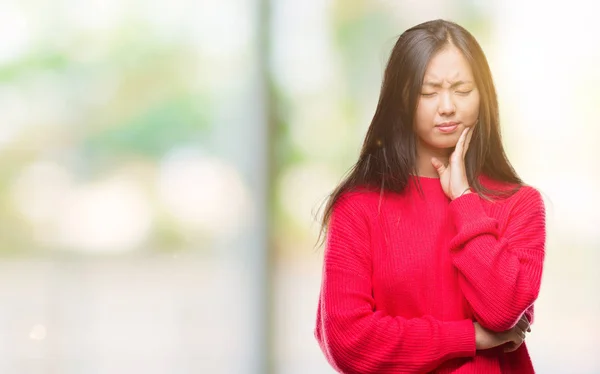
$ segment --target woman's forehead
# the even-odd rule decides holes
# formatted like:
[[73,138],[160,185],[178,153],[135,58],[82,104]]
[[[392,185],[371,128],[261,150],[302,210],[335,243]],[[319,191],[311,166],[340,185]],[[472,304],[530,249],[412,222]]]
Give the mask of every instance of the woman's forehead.
[[472,80],[472,72],[471,67],[464,56],[455,46],[451,48],[446,48],[434,55],[430,61],[425,72],[424,81],[437,84],[448,83],[452,85],[460,81],[464,82]]

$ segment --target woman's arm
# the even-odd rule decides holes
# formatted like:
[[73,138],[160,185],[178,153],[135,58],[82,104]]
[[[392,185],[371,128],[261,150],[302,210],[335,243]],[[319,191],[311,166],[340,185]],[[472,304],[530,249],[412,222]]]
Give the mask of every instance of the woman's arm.
[[430,316],[408,319],[390,316],[375,310],[375,303],[372,295],[370,234],[366,219],[359,206],[350,199],[342,198],[336,203],[328,230],[315,333],[321,348],[331,365],[342,373],[421,373],[433,370],[445,361],[453,358],[474,356],[476,349],[474,323],[470,320],[443,322]]
[[473,193],[464,195],[451,202],[450,211],[458,231],[450,244],[454,265],[459,271],[460,286],[478,321],[485,327],[494,331],[504,331],[514,326],[525,312],[531,322],[533,303],[538,297],[545,254],[545,211],[543,201],[538,191],[530,187],[522,187],[518,194],[505,231],[500,235],[497,220],[487,215],[481,204],[480,197]]

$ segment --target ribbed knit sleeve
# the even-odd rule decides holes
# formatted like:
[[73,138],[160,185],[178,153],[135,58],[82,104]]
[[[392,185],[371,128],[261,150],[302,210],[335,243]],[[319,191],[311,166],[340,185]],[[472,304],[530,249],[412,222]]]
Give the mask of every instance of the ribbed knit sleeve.
[[368,219],[359,202],[349,197],[338,201],[335,206],[328,230],[324,259],[322,284],[319,299],[315,335],[321,348],[331,365],[341,373],[422,373],[432,371],[446,360],[457,357],[475,356],[475,331],[471,320],[442,322],[430,316],[408,319],[397,316],[391,316],[377,310],[373,299],[370,233]]
[[532,309],[529,309],[538,297],[545,254],[545,211],[543,201],[538,191],[530,187],[523,187],[514,197],[514,203],[509,205],[510,211],[506,227],[500,232],[498,221],[486,214],[480,197],[475,192],[458,198],[450,203],[450,211],[458,232],[451,242],[451,250],[454,266],[459,270],[460,286],[479,323],[494,331],[504,331],[514,326],[526,310],[528,318],[532,318]]

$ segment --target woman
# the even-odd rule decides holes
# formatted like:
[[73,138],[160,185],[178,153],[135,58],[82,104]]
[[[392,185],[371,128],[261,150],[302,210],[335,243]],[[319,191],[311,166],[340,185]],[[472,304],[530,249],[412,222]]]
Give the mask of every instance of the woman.
[[462,27],[452,22],[437,20],[417,25],[402,34],[394,47],[386,69],[379,102],[358,161],[344,180],[330,196],[323,219],[326,245],[315,335],[327,359],[337,371],[347,373],[534,373],[524,341],[533,314],[532,306],[539,293],[545,246],[545,210],[539,191],[523,184],[505,156],[500,136],[497,98],[489,67],[483,52],[474,37]]

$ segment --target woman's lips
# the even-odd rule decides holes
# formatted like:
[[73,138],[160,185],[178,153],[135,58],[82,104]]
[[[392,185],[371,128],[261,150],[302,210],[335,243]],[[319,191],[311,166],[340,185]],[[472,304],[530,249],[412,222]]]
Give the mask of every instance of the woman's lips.
[[457,130],[459,123],[453,122],[446,122],[448,123],[444,123],[437,125],[436,124],[436,128],[441,132],[446,133],[451,133]]

